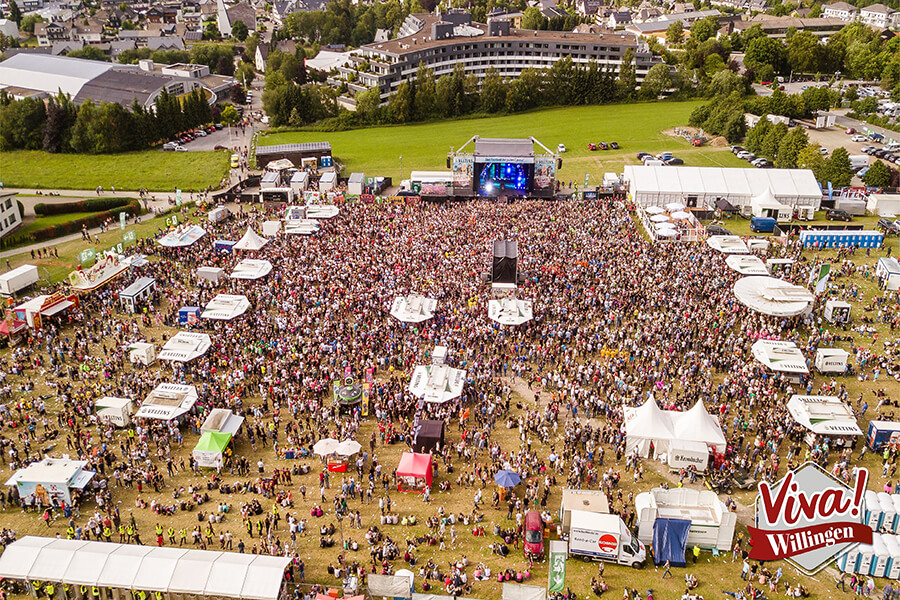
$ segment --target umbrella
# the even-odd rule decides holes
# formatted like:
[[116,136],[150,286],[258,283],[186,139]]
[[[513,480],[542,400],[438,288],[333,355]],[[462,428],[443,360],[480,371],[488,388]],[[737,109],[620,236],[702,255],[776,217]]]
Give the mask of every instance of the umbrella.
[[677,235],[677,231],[673,229],[664,229],[657,231],[657,236],[665,238],[675,237]]
[[659,223],[654,223],[656,230],[663,230],[670,229],[673,230],[678,228],[674,223],[670,222],[663,222]]
[[685,209],[686,208],[684,204],[675,202],[677,203],[672,203],[666,204],[666,209],[670,211],[680,211]]
[[658,214],[651,217],[650,216],[650,220],[657,223],[662,222],[669,221],[669,217],[665,215],[661,214]]
[[339,445],[338,441],[332,438],[326,438],[318,441],[313,447],[313,452],[317,455],[322,456],[326,456],[334,453]]
[[690,215],[688,212],[682,211],[676,211],[670,214],[672,219],[679,220],[684,219],[688,219]]
[[359,452],[361,448],[360,444],[354,440],[346,440],[337,445],[335,452],[342,456],[350,456]]
[[645,212],[652,215],[659,214],[665,211],[664,210],[663,208],[658,206],[650,206],[645,209]]
[[515,472],[508,470],[501,470],[496,473],[494,478],[496,483],[500,486],[506,488],[511,488],[517,486],[521,481],[521,477]]

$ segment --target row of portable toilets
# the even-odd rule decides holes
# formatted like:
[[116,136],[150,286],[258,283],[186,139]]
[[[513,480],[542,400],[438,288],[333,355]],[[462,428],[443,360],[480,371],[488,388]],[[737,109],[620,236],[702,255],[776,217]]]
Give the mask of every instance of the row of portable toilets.
[[900,576],[900,535],[895,535],[900,533],[900,494],[890,494],[868,490],[865,494],[865,523],[873,529],[873,543],[869,545],[861,544],[837,555],[836,562],[840,571],[896,579]]

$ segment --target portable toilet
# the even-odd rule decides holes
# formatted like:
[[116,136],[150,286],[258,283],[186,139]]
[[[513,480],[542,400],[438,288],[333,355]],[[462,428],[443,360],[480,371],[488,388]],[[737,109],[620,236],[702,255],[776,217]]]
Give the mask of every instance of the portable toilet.
[[870,569],[869,574],[876,577],[884,577],[888,570],[890,559],[890,555],[886,545],[882,539],[882,535],[878,533],[873,533],[873,539],[874,555]]
[[844,573],[855,573],[857,560],[859,555],[857,548],[859,546],[854,546],[837,554],[835,558],[837,568]]
[[[865,544],[861,544],[858,546],[859,550],[859,557],[857,564],[856,573],[865,574],[869,574],[870,572],[875,555],[874,545]],[[873,543],[874,541],[874,535],[873,537]]]
[[898,516],[895,520],[894,529],[891,533],[898,533],[898,529],[900,529],[900,494],[891,494],[890,497],[894,505],[895,510]]
[[200,320],[200,316],[202,311],[200,307],[185,306],[179,309],[179,325],[199,324]]
[[896,580],[900,575],[900,542],[896,535],[888,534],[890,535],[882,535],[882,541],[884,542],[891,557],[886,577]]
[[879,526],[878,531],[886,531],[893,533],[896,529],[897,511],[893,500],[891,496],[885,492],[879,492],[877,496],[881,505],[882,513],[883,515]]
[[876,492],[873,490],[866,490],[865,495],[865,499],[866,509],[864,517],[866,525],[870,527],[874,530],[878,529],[881,518],[881,505]]

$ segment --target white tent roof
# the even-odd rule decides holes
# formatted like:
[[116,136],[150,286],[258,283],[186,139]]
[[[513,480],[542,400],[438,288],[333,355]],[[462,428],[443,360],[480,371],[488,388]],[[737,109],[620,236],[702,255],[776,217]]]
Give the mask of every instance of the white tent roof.
[[629,183],[632,195],[649,194],[669,194],[694,195],[710,197],[751,197],[760,194],[766,188],[772,190],[775,198],[804,200],[808,203],[815,203],[821,199],[822,193],[811,170],[802,169],[769,169],[672,166],[653,166],[625,165],[623,178]]
[[250,303],[246,296],[242,295],[218,294],[206,306],[204,310],[201,314],[202,318],[218,320],[231,320],[245,313],[250,308]]
[[312,219],[329,219],[339,215],[339,209],[337,206],[329,204],[319,204],[311,203],[307,205],[307,210],[306,217]]
[[738,236],[720,235],[715,235],[707,238],[707,244],[714,249],[724,254],[745,254],[749,253],[749,249],[742,239]]
[[765,265],[759,257],[752,255],[747,255],[733,254],[726,257],[726,265],[732,269],[743,275],[759,275],[768,276],[769,272]]
[[517,325],[522,324],[533,319],[533,313],[532,302],[510,297],[499,299],[492,299],[488,301],[488,315],[490,319],[503,325]]
[[233,249],[240,250],[259,250],[267,244],[269,240],[256,233],[252,228],[249,227],[244,235],[233,247]]
[[[756,207],[779,210],[789,208],[777,200],[770,187],[765,187],[751,199],[751,204]],[[791,190],[794,190],[793,185],[791,185]]]
[[832,435],[859,435],[863,434],[850,407],[835,396],[793,395],[787,405],[788,410],[795,421],[817,434]]
[[169,360],[183,362],[187,362],[205,354],[211,346],[211,339],[208,334],[198,333],[184,331],[180,331],[171,338],[165,344],[157,356],[158,360]]
[[229,277],[236,279],[253,280],[261,278],[268,274],[272,271],[273,266],[271,262],[267,260],[249,259],[244,259],[235,266],[235,268]]
[[158,240],[159,244],[165,247],[185,247],[191,245],[200,239],[206,234],[206,230],[202,227],[198,225],[179,226],[173,231],[167,234]]
[[44,458],[16,471],[5,485],[17,485],[19,481],[26,482],[52,483],[61,486],[80,483],[81,473],[94,473],[83,469],[87,466],[87,461],[77,461],[65,459]]
[[244,417],[234,414],[230,409],[215,408],[209,414],[201,427],[201,433],[207,431],[215,431],[235,435],[244,421]]
[[146,418],[164,420],[170,420],[186,413],[191,409],[198,399],[198,394],[195,386],[169,383],[162,383],[155,388],[146,398],[134,418]]
[[78,585],[93,585],[128,590],[136,588],[154,591],[256,600],[277,600],[285,569],[291,558],[174,548],[130,545],[92,541],[65,540],[28,536],[9,545],[0,558],[0,577],[19,579],[38,579],[34,574],[47,574],[39,579]]
[[466,371],[449,367],[445,365],[421,365],[416,367],[409,384],[409,392],[419,398],[424,398],[426,402],[442,403],[461,396],[466,376]]
[[286,219],[284,223],[284,232],[288,235],[311,235],[319,231],[321,226],[318,220],[302,218],[300,219]]
[[661,410],[654,399],[648,399],[639,407],[635,408],[625,407],[625,421],[626,435],[642,438],[657,439],[671,439],[675,437],[671,420],[665,412]]
[[698,400],[692,408],[685,412],[670,412],[674,426],[675,439],[701,442],[724,449],[726,442],[724,434],[717,418],[708,413],[702,401]]
[[390,310],[390,314],[397,319],[403,322],[412,323],[418,323],[433,318],[437,305],[437,300],[432,298],[428,298],[420,294],[413,293],[406,296],[397,296],[394,300]]
[[774,277],[764,276],[748,276],[742,278],[735,283],[733,290],[735,295],[740,302],[749,308],[766,315],[780,317],[786,317],[798,315],[806,311],[814,299],[811,293],[805,288]]
[[114,397],[108,396],[96,401],[95,402],[95,408],[116,408],[120,409],[126,407],[133,402],[132,399],[128,398]]
[[809,373],[804,356],[798,347],[792,342],[773,340],[761,340],[755,341],[750,350],[754,358],[773,371],[797,374]]

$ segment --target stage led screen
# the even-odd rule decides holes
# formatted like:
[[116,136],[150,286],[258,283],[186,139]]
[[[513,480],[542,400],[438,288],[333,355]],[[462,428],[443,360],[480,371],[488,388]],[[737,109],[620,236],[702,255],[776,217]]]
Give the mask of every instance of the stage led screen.
[[511,195],[525,195],[532,189],[534,164],[515,162],[489,162],[476,164],[476,171],[478,175],[478,193],[485,196],[493,196],[506,194]]

